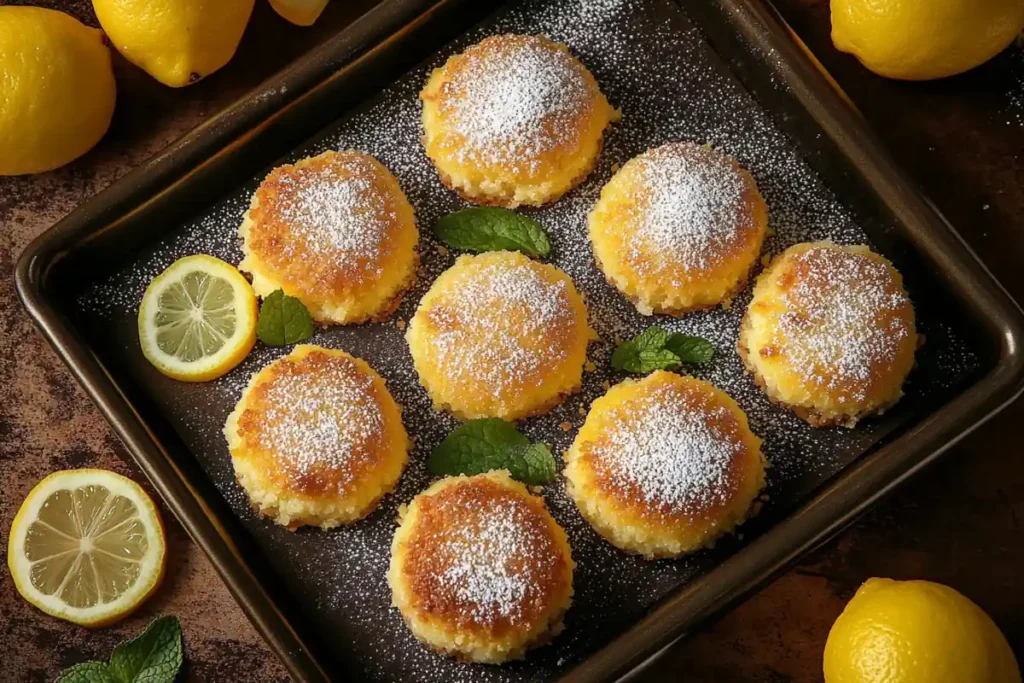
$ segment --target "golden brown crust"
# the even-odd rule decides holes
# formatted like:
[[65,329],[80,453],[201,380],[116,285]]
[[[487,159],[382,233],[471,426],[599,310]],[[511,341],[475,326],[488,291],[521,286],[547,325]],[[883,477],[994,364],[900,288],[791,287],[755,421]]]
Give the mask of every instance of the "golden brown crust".
[[453,191],[464,201],[482,206],[501,208],[514,209],[520,206],[533,206],[537,207],[557,201],[581,184],[595,169],[603,146],[603,139],[598,146],[598,153],[593,156],[592,160],[569,184],[565,189],[555,194],[548,195],[543,202],[530,202],[516,201],[513,196],[507,194],[503,196],[483,195],[472,194],[467,192],[462,188],[454,185],[449,175],[440,168],[436,169],[442,183],[449,191]]
[[494,252],[462,257],[435,281],[420,303],[406,334],[417,373],[435,404],[462,418],[495,417],[514,419],[542,413],[579,388],[588,344],[595,336],[588,323],[586,308],[569,277],[552,266],[537,262],[517,252]]
[[[410,592],[410,604],[419,616],[427,616],[463,633],[476,633],[492,639],[503,639],[516,632],[528,632],[551,622],[551,604],[568,590],[571,583],[571,566],[552,530],[553,521],[540,498],[521,494],[486,477],[464,479],[433,494],[418,497],[415,526],[405,538],[401,574]],[[505,565],[519,576],[524,594],[499,610],[493,605],[476,605],[459,595],[450,577],[466,559],[457,554],[464,549],[465,539],[488,535],[481,528],[492,522],[492,515],[504,515],[515,519],[515,539],[493,539],[515,543],[516,549]],[[487,546],[492,540],[482,540],[474,551],[485,556],[494,549]]]
[[[674,317],[681,317],[686,314],[701,311],[714,309],[720,306],[728,308],[734,298],[744,290],[757,266],[757,262],[751,264],[745,275],[737,282],[733,289],[726,293],[720,301],[714,303],[698,304],[686,307],[668,308],[656,306],[652,307],[652,315],[666,315]],[[638,296],[623,293],[624,297],[636,307],[644,305]],[[615,282],[601,270],[605,280],[610,286],[615,287]],[[595,261],[601,271],[600,259],[595,255]]]
[[348,324],[382,319],[392,312],[415,279],[419,258],[414,212],[393,175],[373,157],[355,151],[331,152],[273,169],[254,194],[241,231],[246,256],[240,267],[254,275],[253,284],[262,296],[279,287],[304,302],[319,322]]
[[913,365],[913,353],[920,340],[915,330],[913,310],[903,290],[901,278],[888,261],[862,246],[844,247],[824,242],[795,245],[775,258],[759,278],[752,301],[741,322],[737,350],[748,372],[772,402],[789,410],[814,427],[853,426],[864,417],[882,413],[899,400],[903,381]]
[[582,515],[600,535],[622,550],[650,558],[676,557],[708,546],[756,511],[758,493],[764,485],[765,462],[760,439],[750,431],[745,414],[730,397],[705,381],[658,370],[640,381],[626,380],[595,401],[570,450],[565,455],[566,489]]
[[565,47],[545,37],[506,34],[488,37],[451,58],[432,73],[422,92],[424,134],[422,140],[427,156],[433,162],[444,185],[472,203],[510,208],[522,205],[538,206],[554,201],[580,183],[593,170],[601,150],[603,131],[619,115],[607,102],[589,71]]
[[652,498],[636,484],[614,475],[601,453],[616,449],[613,432],[635,423],[638,413],[654,394],[624,403],[602,417],[615,429],[579,444],[577,451],[580,461],[592,470],[597,487],[609,497],[628,507],[637,516],[670,525],[679,521],[712,520],[720,516],[721,511],[732,505],[751,458],[748,442],[749,428],[735,404],[723,402],[710,385],[693,382],[674,382],[663,387],[657,401],[664,409],[698,415],[706,427],[734,446],[733,454],[715,486],[714,493],[683,507],[674,506],[671,502]]
[[[354,158],[347,161],[342,153],[328,153],[308,160],[301,165],[284,165],[273,169],[256,191],[254,205],[250,210],[250,247],[265,263],[289,275],[289,280],[296,286],[304,290],[347,291],[369,271],[376,267],[376,260],[364,254],[357,254],[355,258],[339,259],[337,251],[329,249],[320,250],[296,238],[293,220],[287,217],[288,208],[296,203],[298,194],[308,187],[308,180],[322,174],[341,180],[371,172],[369,166]],[[382,204],[373,220],[380,220],[391,208]],[[387,233],[381,235],[386,253]]]
[[[892,402],[873,410],[865,410],[851,414],[835,415],[827,418],[822,412],[810,407],[789,404],[777,398],[770,392],[766,381],[757,368],[751,365],[748,359],[749,351],[742,331],[748,325],[746,313],[741,322],[741,333],[736,345],[745,369],[751,376],[757,386],[763,390],[771,403],[789,411],[815,428],[846,427],[851,428],[855,426],[859,420],[872,415],[880,415],[897,402]],[[766,353],[762,348],[761,353]]]
[[767,228],[767,207],[752,176],[731,157],[710,148],[690,143],[670,143],[647,151],[626,163],[602,189],[601,196],[588,218],[588,232],[598,265],[608,282],[614,286],[644,314],[680,315],[725,304],[744,286],[756,266]]
[[[382,431],[377,431],[352,445],[351,453],[344,463],[333,463],[327,458],[317,460],[313,454],[311,461],[300,467],[290,457],[281,457],[280,445],[267,438],[267,426],[280,421],[296,420],[299,416],[281,413],[271,397],[279,383],[299,379],[311,387],[319,383],[345,381],[352,384],[365,383],[365,392],[360,398],[362,409],[370,409],[391,398],[382,395],[380,386],[366,382],[366,370],[351,357],[329,354],[323,351],[313,351],[296,360],[289,357],[282,358],[262,371],[258,382],[249,393],[245,409],[238,418],[238,432],[246,448],[245,456],[276,485],[295,494],[311,498],[335,496],[376,469],[388,457]],[[297,430],[295,448],[301,448],[301,425]]]

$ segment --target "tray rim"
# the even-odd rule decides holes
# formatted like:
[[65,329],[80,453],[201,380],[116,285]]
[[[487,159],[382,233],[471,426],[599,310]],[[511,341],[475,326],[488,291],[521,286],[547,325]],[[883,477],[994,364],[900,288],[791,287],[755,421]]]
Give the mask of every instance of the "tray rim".
[[[871,188],[890,206],[897,206],[905,227],[931,239],[915,245],[944,267],[990,328],[985,334],[1000,343],[996,365],[941,408],[913,423],[903,435],[856,460],[802,505],[713,569],[719,590],[711,591],[702,579],[681,587],[667,601],[559,678],[573,683],[613,680],[640,668],[698,623],[739,601],[806,551],[844,528],[861,513],[1017,398],[1024,390],[1024,312],[933,204],[920,192],[896,163],[845,94],[771,4],[770,0],[713,0],[725,11],[732,11],[749,38],[777,49],[785,82],[857,170],[871,169]],[[332,679],[265,590],[194,488],[83,339],[45,293],[51,269],[78,243],[117,216],[122,206],[136,206],[176,182],[320,82],[430,14],[461,0],[386,0],[249,93],[89,199],[35,239],[23,251],[15,267],[16,293],[37,327],[106,418],[157,492],[208,557],[251,622],[297,681],[327,681]],[[281,85],[287,85],[287,96],[268,97]]]

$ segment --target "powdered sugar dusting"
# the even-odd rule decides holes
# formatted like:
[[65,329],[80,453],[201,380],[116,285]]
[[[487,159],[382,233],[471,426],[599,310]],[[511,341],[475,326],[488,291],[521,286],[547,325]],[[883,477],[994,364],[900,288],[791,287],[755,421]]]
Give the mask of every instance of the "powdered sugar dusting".
[[465,141],[458,154],[463,160],[509,165],[518,171],[533,167],[540,155],[559,146],[573,143],[576,120],[589,109],[592,91],[579,67],[572,57],[542,37],[509,35],[492,38],[466,51],[464,66],[444,85],[441,107],[453,131],[462,136]]
[[669,514],[691,513],[727,502],[734,483],[730,474],[734,460],[745,447],[727,408],[703,397],[667,385],[658,387],[640,400],[629,403],[629,414],[623,414],[616,427],[595,451],[595,468],[606,473],[611,482],[629,491],[660,513]]
[[536,265],[528,261],[509,264],[504,261],[485,265],[459,284],[458,291],[429,311],[429,317],[438,329],[429,350],[438,366],[457,378],[473,382],[474,386],[491,387],[496,397],[502,396],[510,388],[531,380],[539,384],[543,380],[538,371],[543,365],[565,357],[566,350],[560,342],[576,324],[566,282],[549,280],[539,273]]
[[281,466],[294,478],[299,479],[327,471],[337,478],[339,489],[343,490],[351,481],[353,464],[378,438],[384,427],[384,421],[373,388],[373,378],[359,370],[351,360],[332,356],[327,362],[317,363],[314,373],[288,358],[278,361],[272,380],[266,384],[261,404],[267,406],[263,421],[253,430],[252,439],[260,447],[275,453]]
[[799,254],[795,259],[801,276],[784,296],[790,310],[780,316],[779,326],[786,339],[777,340],[795,367],[801,370],[809,383],[850,392],[837,397],[840,402],[864,400],[866,390],[876,368],[895,360],[899,345],[913,332],[904,315],[910,305],[906,296],[897,288],[886,265],[866,256],[835,248],[817,247]]
[[670,144],[648,152],[638,158],[642,185],[632,217],[637,239],[632,254],[642,270],[662,268],[667,261],[681,264],[690,269],[703,269],[715,266],[714,257],[736,240],[749,223],[742,215],[744,183],[737,170],[719,153],[692,144]]
[[[482,516],[479,512],[470,516],[479,524],[465,524],[457,526],[436,550],[449,564],[440,576],[440,582],[454,592],[467,616],[475,623],[488,624],[500,618],[515,624],[523,619],[522,607],[529,594],[536,589],[538,582],[535,548],[529,536],[532,532],[530,526],[524,523],[524,515],[531,513],[521,505],[504,501],[488,508]],[[451,510],[451,519],[458,520],[467,517],[464,510]]]
[[375,264],[389,227],[398,218],[386,195],[376,188],[373,179],[378,171],[371,161],[361,156],[344,153],[333,157],[329,164],[292,167],[277,180],[279,192],[275,202],[279,218],[290,225],[290,238],[282,248],[286,257],[306,253],[328,256],[337,260],[340,267],[365,263]]

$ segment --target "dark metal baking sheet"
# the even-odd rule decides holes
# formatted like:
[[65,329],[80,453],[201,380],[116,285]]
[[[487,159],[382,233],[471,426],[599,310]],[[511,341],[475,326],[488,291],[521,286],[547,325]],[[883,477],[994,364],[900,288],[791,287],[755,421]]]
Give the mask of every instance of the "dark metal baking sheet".
[[[320,50],[83,207],[29,247],[18,268],[18,286],[26,305],[113,424],[176,514],[211,557],[255,622],[300,681],[348,676],[360,680],[604,680],[614,678],[750,588],[853,515],[1019,391],[1023,369],[1017,354],[1021,313],[931,208],[902,179],[858,119],[768,7],[758,0],[687,3],[685,11],[668,0],[535,0],[508,4],[476,26],[483,2],[391,0]],[[527,421],[526,430],[563,451],[582,420],[581,409],[602,392],[612,342],[650,324],[603,282],[586,247],[584,216],[615,165],[663,141],[685,139],[716,144],[751,169],[771,208],[769,252],[809,238],[871,243],[902,268],[927,341],[902,403],[885,415],[851,430],[815,431],[770,404],[745,376],[732,346],[749,290],[732,307],[658,322],[714,339],[720,354],[701,374],[730,392],[747,411],[771,462],[767,507],[735,537],[685,560],[648,562],[622,554],[599,539],[581,520],[558,483],[545,488],[549,507],[569,533],[577,562],[576,595],[563,635],[522,662],[499,667],[459,664],[430,653],[416,643],[391,608],[384,576],[396,507],[427,485],[424,457],[455,422],[433,411],[415,379],[397,320],[407,320],[432,278],[452,261],[428,237],[432,221],[461,203],[442,187],[420,149],[417,93],[429,69],[474,40],[503,31],[545,33],[566,43],[586,63],[624,119],[609,134],[600,166],[584,185],[550,208],[529,211],[553,233],[553,262],[567,271],[585,294],[602,341],[590,351],[598,370],[585,376],[584,389],[547,416]],[[249,376],[282,351],[259,347],[231,374],[210,384],[188,385],[161,377],[140,357],[134,316],[147,281],[177,257],[200,251],[239,261],[235,232],[252,190],[271,166],[337,147],[372,152],[395,172],[418,213],[425,272],[390,322],[318,332],[316,343],[343,348],[368,360],[386,377],[418,444],[398,490],[368,519],[343,530],[290,533],[252,515],[234,478],[220,429]]]

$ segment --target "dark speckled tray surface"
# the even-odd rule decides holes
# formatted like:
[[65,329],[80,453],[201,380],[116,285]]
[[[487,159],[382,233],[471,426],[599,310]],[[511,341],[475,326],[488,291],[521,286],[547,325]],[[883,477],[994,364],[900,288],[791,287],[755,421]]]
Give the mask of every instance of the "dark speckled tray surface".
[[[666,0],[531,0],[502,8],[412,69],[271,165],[262,160],[214,201],[198,201],[157,225],[73,293],[52,297],[125,394],[181,467],[183,480],[199,482],[197,497],[213,501],[210,515],[221,518],[253,559],[250,579],[226,572],[229,585],[255,580],[282,606],[283,620],[296,626],[302,656],[277,646],[297,677],[313,681],[325,675],[377,681],[544,681],[563,675],[686,586],[712,586],[717,567],[785,519],[864,454],[898,438],[924,416],[954,399],[996,365],[998,352],[953,309],[964,304],[945,294],[933,267],[922,264],[894,234],[900,229],[892,216],[825,180],[819,164],[739,78],[753,61],[780,59],[759,47],[726,59],[710,45],[699,21]],[[523,422],[524,430],[560,454],[568,447],[590,402],[621,377],[610,372],[608,360],[615,340],[631,336],[651,323],[607,285],[594,264],[585,235],[585,215],[615,167],[648,148],[679,139],[713,144],[736,158],[752,172],[769,205],[771,234],[764,251],[773,254],[796,242],[829,239],[842,243],[867,243],[890,256],[903,271],[926,340],[902,401],[882,418],[867,420],[855,429],[815,430],[769,403],[745,373],[734,349],[740,317],[750,297],[749,287],[727,308],[655,320],[669,329],[707,337],[717,345],[716,359],[696,373],[726,390],[745,410],[770,462],[767,501],[759,516],[711,549],[681,560],[649,562],[614,550],[584,523],[558,482],[543,488],[550,511],[568,532],[577,564],[574,601],[563,634],[522,661],[499,667],[461,664],[429,652],[414,640],[391,605],[385,575],[397,509],[432,481],[424,466],[427,454],[457,422],[433,409],[412,368],[402,332],[422,294],[454,258],[431,239],[429,227],[440,216],[465,204],[444,188],[420,147],[418,91],[430,69],[458,50],[488,35],[504,32],[544,33],[564,43],[591,69],[609,100],[622,111],[622,120],[610,130],[597,170],[578,188],[550,207],[525,211],[547,227],[554,244],[550,262],[568,272],[585,297],[600,340],[589,349],[597,371],[585,373],[583,389],[546,415]],[[382,323],[319,330],[310,343],[344,349],[366,360],[386,378],[416,445],[399,486],[368,519],[342,529],[290,532],[255,516],[234,476],[221,428],[251,374],[289,350],[259,346],[230,375],[210,383],[185,385],[161,376],[141,358],[135,329],[135,313],[148,280],[180,256],[207,252],[236,264],[241,257],[236,231],[252,192],[270,167],[333,149],[350,148],[372,153],[394,172],[418,214],[423,265],[418,281],[395,314]],[[581,668],[578,680],[597,680]],[[280,84],[263,95],[282,96]],[[647,648],[664,643],[651,636]]]

